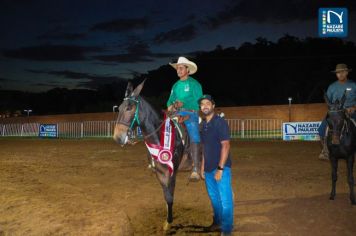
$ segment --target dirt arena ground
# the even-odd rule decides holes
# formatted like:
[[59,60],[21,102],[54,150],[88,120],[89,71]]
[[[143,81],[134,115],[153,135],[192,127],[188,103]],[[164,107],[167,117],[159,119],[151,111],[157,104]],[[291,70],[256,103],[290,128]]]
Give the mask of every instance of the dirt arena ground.
[[[164,235],[161,229],[166,213],[166,209],[161,189],[155,177],[148,168],[143,144],[122,148],[110,140],[48,140],[26,139],[0,139],[0,235]],[[346,179],[346,166],[344,160],[339,166],[339,179],[337,183],[337,195],[334,201],[328,200],[330,188],[330,163],[317,160],[320,144],[312,142],[295,142],[285,143],[280,141],[268,142],[232,142],[233,170],[233,188],[235,195],[235,235],[356,235],[356,207],[350,204]],[[187,184],[188,172],[182,172],[178,174],[175,198],[173,228],[167,235],[219,235],[215,233],[203,233],[201,229],[211,223],[212,212],[203,182]]]

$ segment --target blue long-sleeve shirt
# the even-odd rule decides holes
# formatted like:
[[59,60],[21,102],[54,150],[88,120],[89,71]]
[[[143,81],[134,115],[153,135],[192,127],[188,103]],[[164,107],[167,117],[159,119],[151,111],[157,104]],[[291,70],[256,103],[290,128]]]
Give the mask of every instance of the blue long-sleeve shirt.
[[351,80],[347,80],[345,83],[341,83],[337,81],[331,84],[328,88],[327,92],[327,96],[330,102],[334,103],[337,99],[339,102],[342,97],[346,89],[350,89],[352,90],[346,92],[346,100],[344,104],[344,108],[348,108],[356,105],[356,84],[355,82]]

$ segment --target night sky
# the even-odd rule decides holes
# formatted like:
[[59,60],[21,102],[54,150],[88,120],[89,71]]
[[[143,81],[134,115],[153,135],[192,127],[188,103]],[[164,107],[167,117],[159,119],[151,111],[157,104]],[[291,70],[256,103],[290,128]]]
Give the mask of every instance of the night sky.
[[156,69],[182,55],[193,57],[196,52],[213,50],[218,45],[238,48],[243,42],[255,42],[256,37],[264,37],[273,42],[287,33],[300,38],[318,37],[317,21],[318,8],[337,6],[347,7],[349,11],[349,35],[346,40],[355,42],[356,5],[354,1],[272,0],[268,1],[258,0],[211,0],[199,1],[189,0],[173,1],[133,0],[129,1],[109,0],[0,0],[0,89],[36,92],[46,91],[55,87],[86,89],[95,89],[99,85],[111,83],[118,80],[130,79],[137,75]]

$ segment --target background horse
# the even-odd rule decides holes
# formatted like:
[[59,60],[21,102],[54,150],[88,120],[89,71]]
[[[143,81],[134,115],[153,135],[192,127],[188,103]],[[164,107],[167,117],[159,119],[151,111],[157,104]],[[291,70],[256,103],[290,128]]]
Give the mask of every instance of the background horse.
[[328,104],[328,111],[326,119],[328,124],[327,141],[327,145],[329,152],[329,158],[331,163],[332,169],[332,188],[330,196],[330,200],[334,200],[336,192],[337,171],[338,167],[338,159],[345,159],[346,161],[348,173],[348,181],[350,192],[350,196],[351,204],[354,205],[356,204],[354,192],[354,181],[353,172],[354,156],[356,149],[356,129],[345,109],[343,108],[346,98],[346,90],[343,96],[339,102],[338,100],[334,103],[330,102],[326,95],[324,96],[327,104]]
[[[145,142],[153,144],[160,145],[160,129],[162,122],[157,114],[150,104],[148,103],[139,95],[144,85],[144,81],[133,90],[132,84],[129,81],[125,94],[124,100],[119,107],[119,112],[116,124],[115,123],[114,135],[113,137],[115,141],[122,145],[127,144],[132,136],[132,130],[139,124],[143,134]],[[171,175],[167,166],[153,159],[157,177],[162,187],[167,207],[167,217],[162,228],[165,230],[169,230],[172,222],[173,222],[173,210],[172,212],[177,171],[183,155],[184,153],[184,147],[182,138],[180,137],[179,132],[175,132],[175,140],[173,158],[172,163],[173,161],[174,169],[173,174]],[[185,139],[184,143],[189,143]]]

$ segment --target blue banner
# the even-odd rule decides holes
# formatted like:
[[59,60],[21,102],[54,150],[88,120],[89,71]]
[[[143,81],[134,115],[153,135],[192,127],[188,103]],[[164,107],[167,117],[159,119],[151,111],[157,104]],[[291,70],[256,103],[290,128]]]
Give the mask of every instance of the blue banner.
[[287,123],[283,123],[283,140],[287,141],[292,140],[296,140],[315,141],[320,140],[318,129],[321,123],[322,122],[289,122]]
[[58,138],[58,133],[57,124],[40,124],[39,129],[39,137]]

